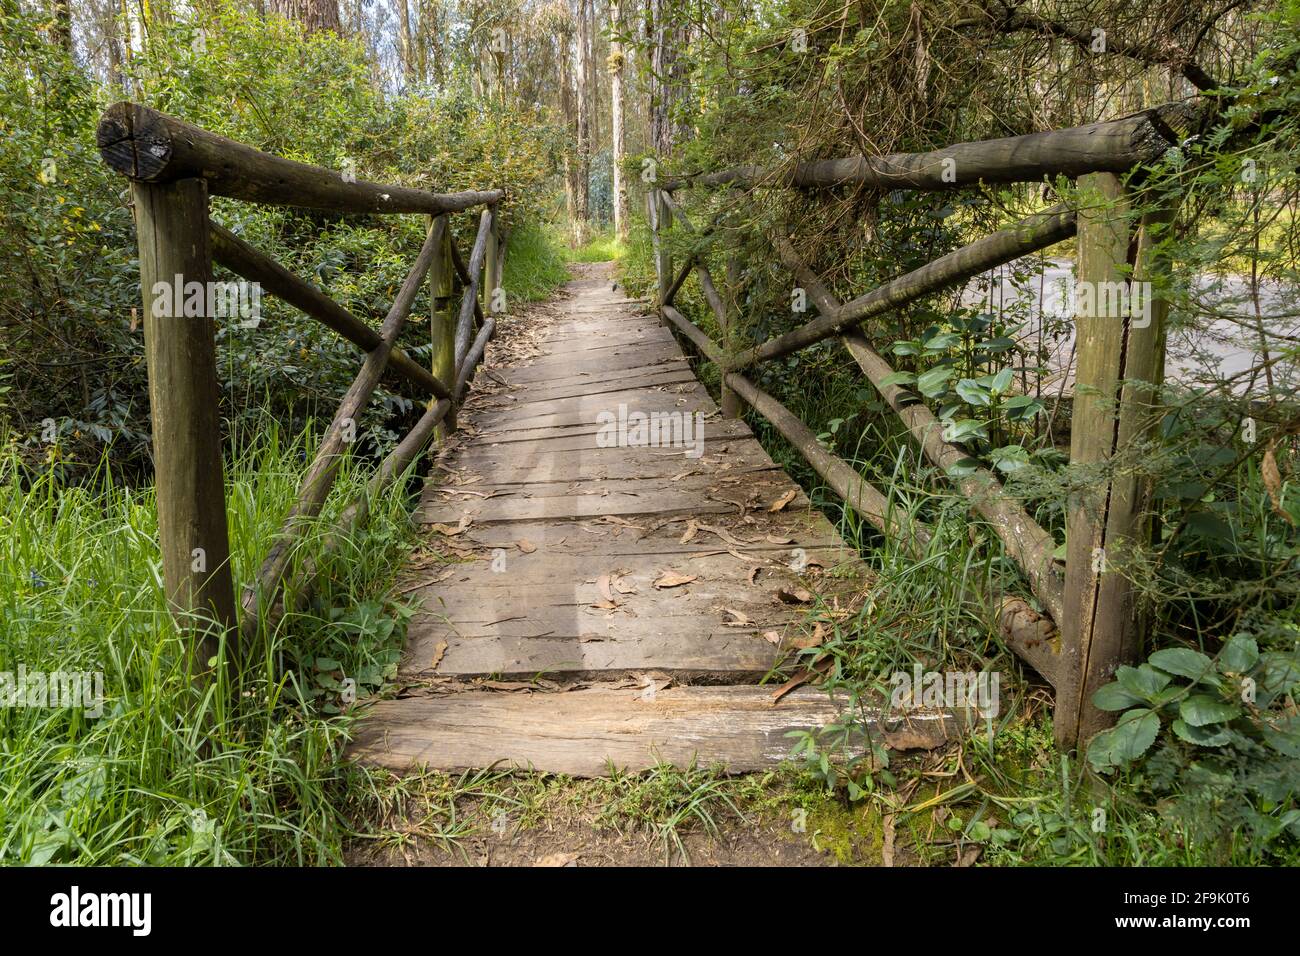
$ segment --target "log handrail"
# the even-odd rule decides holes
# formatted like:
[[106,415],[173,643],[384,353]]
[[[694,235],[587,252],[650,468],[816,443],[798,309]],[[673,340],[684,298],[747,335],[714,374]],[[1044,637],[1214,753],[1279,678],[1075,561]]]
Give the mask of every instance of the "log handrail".
[[[925,456],[944,472],[971,508],[987,521],[1047,615],[1040,615],[1021,599],[999,594],[998,623],[1008,648],[1047,679],[1058,693],[1056,720],[1058,744],[1071,749],[1106,724],[1106,715],[1092,706],[1090,693],[1135,652],[1132,594],[1120,575],[1105,576],[1105,555],[1098,566],[1096,540],[1124,543],[1142,537],[1141,488],[1133,478],[1107,479],[1105,490],[1090,489],[1091,499],[1113,492],[1126,510],[1097,518],[1085,505],[1072,502],[1066,573],[1055,563],[1056,540],[1012,498],[992,471],[980,466],[953,474],[950,465],[969,464],[969,454],[943,438],[942,423],[917,396],[887,381],[894,371],[858,329],[862,321],[957,286],[991,269],[1075,236],[1090,275],[1123,277],[1126,254],[1135,277],[1162,266],[1151,235],[1169,216],[1145,216],[1131,242],[1124,209],[1113,208],[1126,191],[1120,177],[1159,160],[1178,140],[1173,130],[1197,111],[1193,104],[1169,104],[1116,120],[1072,129],[952,146],[932,152],[800,163],[777,171],[748,166],[676,178],[649,190],[660,315],[719,368],[724,397],[733,392],[783,435],[841,499],[887,536],[915,550],[929,532],[893,511],[887,497],[817,441],[814,431],[741,372],[836,337],[904,425]],[[1057,174],[1100,185],[1103,201],[1097,209],[1076,209],[1064,203],[1033,214],[843,303],[800,258],[784,234],[770,236],[773,249],[815,306],[818,315],[793,330],[737,351],[715,341],[673,305],[691,271],[698,277],[703,296],[727,339],[726,312],[703,257],[696,254],[674,271],[660,233],[672,223],[699,237],[672,191],[696,185],[818,188],[855,184],[887,188],[946,189],[990,183],[1035,181]],[[1155,324],[1121,340],[1133,358],[1113,355],[1119,330],[1090,326],[1080,346],[1090,351],[1101,393],[1089,417],[1077,425],[1098,432],[1095,443],[1075,433],[1072,449],[1098,447],[1102,458],[1149,427],[1164,313],[1160,310]],[[1089,604],[1124,636],[1096,635],[1076,609]],[[1128,361],[1137,381],[1116,379],[1114,368]],[[1118,425],[1101,407],[1117,404]]]
[[1180,141],[1173,129],[1187,122],[1191,111],[1186,103],[1169,103],[1118,119],[1071,128],[952,145],[932,151],[809,161],[778,168],[744,165],[709,173],[699,173],[667,180],[661,188],[669,192],[692,186],[715,186],[828,188],[845,185],[864,185],[886,189],[950,190],[983,183],[1035,182],[1056,174],[1074,177],[1093,172],[1124,173],[1139,165],[1156,161]]
[[198,177],[207,181],[209,194],[271,205],[284,205],[322,209],[343,213],[421,213],[437,215],[497,202],[504,196],[502,190],[474,191],[440,194],[404,186],[379,184],[349,177],[347,173],[295,161],[258,150],[140,104],[121,102],[106,109],[97,128],[97,143],[103,160],[117,172],[137,182],[157,184]]
[[[227,634],[239,636],[239,646],[226,641],[226,666],[233,665],[263,622],[278,623],[287,608],[302,606],[319,575],[319,563],[310,557],[294,567],[294,552],[321,511],[352,441],[357,420],[384,375],[393,374],[433,400],[416,424],[380,464],[360,497],[348,505],[325,539],[324,554],[334,551],[368,517],[371,499],[383,492],[424,450],[436,428],[454,429],[455,414],[498,323],[478,306],[480,288],[496,289],[503,260],[497,213],[505,192],[499,189],[440,194],[403,186],[377,184],[263,152],[139,104],[117,103],[103,114],[96,135],[104,162],[131,181],[137,215],[144,302],[158,504],[165,589],[179,625],[198,631],[191,657],[196,674],[206,675]],[[151,309],[152,286],[157,282],[209,282],[214,261],[332,329],[366,353],[359,372],[340,402],[314,458],[301,479],[298,493],[252,584],[244,588],[241,622],[233,599],[219,430],[215,425],[218,403],[213,316],[201,315],[175,322]],[[323,209],[339,213],[422,213],[432,217],[429,233],[378,332],[328,295],[208,218],[208,198],[213,195],[264,204]],[[420,365],[396,344],[425,278],[433,270],[437,287],[432,291],[435,329],[439,301],[458,275],[465,290],[454,331],[454,359],[438,374]],[[452,240],[448,214],[484,206],[469,265],[464,264]]]

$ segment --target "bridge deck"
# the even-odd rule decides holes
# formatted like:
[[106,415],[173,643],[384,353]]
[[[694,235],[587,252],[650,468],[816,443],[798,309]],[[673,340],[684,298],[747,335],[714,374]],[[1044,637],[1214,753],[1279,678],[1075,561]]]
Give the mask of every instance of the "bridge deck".
[[[722,762],[739,771],[779,762],[789,751],[786,730],[826,723],[837,711],[825,693],[804,687],[774,703],[771,686],[756,686],[808,633],[809,592],[847,596],[860,571],[855,556],[740,421],[723,419],[674,339],[643,306],[613,290],[608,267],[595,267],[567,287],[568,296],[543,320],[507,327],[461,416],[461,430],[440,455],[415,517],[427,530],[425,547],[402,591],[420,599],[402,667],[403,697],[378,703],[362,723],[352,752],[360,759],[399,768],[421,765],[445,769],[489,766],[499,760],[556,772],[599,774],[610,760],[627,769],[653,766],[656,760]],[[604,421],[619,419],[631,414],[675,413],[703,423],[703,448],[641,446],[634,416],[622,443],[612,445]]]

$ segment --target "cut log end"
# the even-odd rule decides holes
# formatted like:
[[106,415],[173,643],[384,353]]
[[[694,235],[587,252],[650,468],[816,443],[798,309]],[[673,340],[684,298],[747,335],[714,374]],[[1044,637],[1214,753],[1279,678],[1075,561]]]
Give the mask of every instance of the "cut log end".
[[173,152],[170,134],[165,126],[150,122],[150,111],[128,102],[120,102],[108,108],[101,118],[96,131],[97,145],[104,160],[111,168],[132,179],[147,182],[163,182],[169,180],[166,174]]

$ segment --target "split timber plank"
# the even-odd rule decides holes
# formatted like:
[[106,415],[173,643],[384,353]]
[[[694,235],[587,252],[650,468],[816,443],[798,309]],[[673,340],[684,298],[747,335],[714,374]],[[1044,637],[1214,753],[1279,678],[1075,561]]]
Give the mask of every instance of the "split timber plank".
[[764,502],[774,502],[789,492],[795,496],[791,506],[808,506],[801,489],[776,468],[744,474],[743,485],[731,492],[712,475],[691,475],[676,483],[669,479],[646,478],[634,488],[618,480],[584,482],[580,490],[565,488],[554,495],[532,494],[530,490],[510,491],[493,498],[451,502],[429,495],[415,511],[415,520],[420,523],[456,524],[466,517],[479,522],[588,518],[605,516],[694,514],[712,515],[738,512],[741,503],[749,498]]
[[[662,762],[681,767],[722,765],[732,773],[758,771],[780,764],[790,753],[790,731],[817,731],[841,717],[845,703],[815,689],[796,689],[774,707],[770,688],[747,686],[697,686],[660,689],[651,696],[638,688],[592,688],[563,693],[497,693],[478,691],[442,696],[383,701],[375,705],[352,745],[351,756],[365,763],[400,770],[418,767],[449,772],[483,767],[484,754],[494,754],[503,766],[583,777],[601,776],[612,767],[628,771],[648,770]],[[877,739],[905,725],[914,733],[941,740],[958,733],[963,720],[951,714],[927,712],[892,720],[871,716],[866,730]]]
[[688,367],[675,368],[655,369],[642,371],[626,376],[610,376],[599,382],[586,381],[567,384],[542,384],[532,387],[521,387],[510,394],[520,405],[549,401],[562,398],[605,393],[633,389],[645,389],[660,388],[696,382]]

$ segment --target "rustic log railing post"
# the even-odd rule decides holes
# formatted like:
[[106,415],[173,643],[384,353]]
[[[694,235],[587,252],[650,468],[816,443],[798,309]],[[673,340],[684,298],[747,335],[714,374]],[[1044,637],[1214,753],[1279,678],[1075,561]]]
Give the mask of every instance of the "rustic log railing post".
[[[726,285],[728,293],[719,322],[721,337],[721,344],[729,355],[733,347],[732,332],[734,323],[740,314],[736,291],[739,285],[741,268],[739,257],[733,254],[727,259],[727,280]],[[727,384],[725,370],[721,377],[720,409],[724,418],[739,418],[741,411],[741,400],[738,394]]]
[[660,309],[661,323],[668,326],[668,320],[662,315],[662,306],[671,304],[669,292],[673,284],[674,275],[671,256],[663,234],[671,224],[671,213],[660,188],[652,186],[648,193],[648,202],[657,284],[657,303]]
[[236,620],[227,524],[213,318],[208,307],[212,276],[206,181],[188,177],[166,184],[131,183],[137,229],[151,417],[159,536],[167,601],[182,628],[193,628],[192,665],[195,675],[208,670],[208,662],[218,655],[223,634],[231,632]]
[[[454,270],[451,251],[451,231],[446,214],[431,219],[430,230],[437,228],[437,218],[444,220],[442,245],[432,264],[429,277],[431,320],[432,372],[440,381],[454,385],[456,376],[455,361],[455,341],[456,307],[453,296]],[[436,431],[440,441],[456,429],[455,406],[449,409]]]
[[499,207],[494,204],[491,229],[487,239],[482,290],[483,313],[487,316],[497,315],[498,290],[500,285],[499,263],[500,255],[500,242]]
[[1091,699],[1099,687],[1111,680],[1117,666],[1137,659],[1144,641],[1142,617],[1127,563],[1132,548],[1149,538],[1150,482],[1137,474],[1129,458],[1157,421],[1158,392],[1163,378],[1166,298],[1158,240],[1173,211],[1166,207],[1142,217],[1139,234],[1134,238],[1129,198],[1115,173],[1098,173],[1079,178],[1086,208],[1079,210],[1075,298],[1078,361],[1071,428],[1071,465],[1105,470],[1094,481],[1085,476],[1067,504],[1067,559],[1061,671],[1055,711],[1055,737],[1061,748],[1075,748],[1112,723],[1115,715],[1096,709]]

